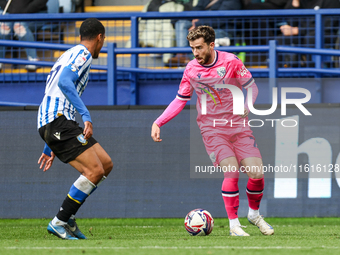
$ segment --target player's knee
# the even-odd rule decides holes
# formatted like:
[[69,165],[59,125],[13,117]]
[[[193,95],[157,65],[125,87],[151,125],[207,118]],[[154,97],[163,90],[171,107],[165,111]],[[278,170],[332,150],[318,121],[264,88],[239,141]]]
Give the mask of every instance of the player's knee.
[[105,174],[105,172],[102,166],[103,165],[97,165],[93,166],[83,173],[86,177],[89,180],[95,184],[96,184],[102,179]]
[[19,35],[17,36],[21,37],[25,36],[27,32],[25,27],[23,26],[19,23],[15,23],[13,29],[16,35]]
[[93,173],[97,180],[100,181],[103,177],[105,175],[105,171],[104,171],[103,167],[99,167],[95,169],[94,173]]
[[102,160],[103,167],[105,176],[109,176],[108,175],[111,171],[113,168],[113,163],[110,157],[108,156],[103,159],[105,160]]
[[107,174],[110,173],[113,168],[113,163],[111,159],[107,162],[105,169],[105,171]]
[[260,172],[253,172],[249,174],[249,177],[253,179],[262,179],[264,176],[264,174]]

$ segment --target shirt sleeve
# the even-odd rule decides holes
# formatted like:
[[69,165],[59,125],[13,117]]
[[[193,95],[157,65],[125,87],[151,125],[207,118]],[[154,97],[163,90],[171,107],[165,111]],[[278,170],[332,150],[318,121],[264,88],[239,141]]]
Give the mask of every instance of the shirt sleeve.
[[155,122],[159,127],[163,126],[165,124],[175,117],[182,111],[186,104],[186,101],[180,100],[177,98],[175,98],[169,105],[163,113],[159,116]]
[[233,62],[234,70],[234,76],[238,82],[242,87],[246,89],[251,86],[254,82],[254,80],[251,74],[247,68],[244,65],[240,59],[236,58],[235,59]]
[[[249,87],[247,87],[246,91],[247,89],[247,94],[245,102],[245,107],[248,111],[249,112],[248,98],[252,97],[252,104],[253,106],[255,102],[258,95],[258,88],[256,84],[254,83],[256,82],[252,83]],[[251,93],[248,92],[250,92],[249,90],[251,87]]]
[[92,57],[89,51],[87,50],[81,49],[77,54],[77,55],[71,57],[69,61],[68,60],[68,65],[65,67],[68,68],[78,76],[78,78],[83,75],[83,71],[84,73],[91,65]]
[[193,88],[190,83],[190,79],[188,74],[188,70],[186,69],[185,69],[181,82],[179,86],[179,89],[176,98],[180,100],[187,101],[189,101],[191,98],[193,92]]
[[59,79],[58,85],[60,89],[70,103],[75,107],[78,112],[82,117],[83,122],[87,121],[92,122],[89,111],[88,110],[83,102],[80,98],[74,84],[78,77],[77,73],[72,71],[72,70],[67,67],[65,67],[62,72]]
[[44,150],[43,148],[43,153],[50,157],[51,157],[51,153],[52,151],[46,143],[45,142]]

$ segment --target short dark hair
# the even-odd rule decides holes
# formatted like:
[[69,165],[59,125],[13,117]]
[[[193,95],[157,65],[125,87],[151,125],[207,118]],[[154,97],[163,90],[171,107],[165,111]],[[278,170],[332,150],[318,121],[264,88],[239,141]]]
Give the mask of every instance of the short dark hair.
[[195,28],[188,33],[187,38],[188,41],[192,41],[196,40],[200,38],[204,38],[204,42],[208,44],[215,41],[215,32],[213,28],[209,26],[203,25],[204,26],[199,26]]
[[100,34],[105,34],[105,28],[101,22],[98,19],[94,18],[88,18],[81,24],[80,29],[80,34],[81,40],[90,40],[95,38]]

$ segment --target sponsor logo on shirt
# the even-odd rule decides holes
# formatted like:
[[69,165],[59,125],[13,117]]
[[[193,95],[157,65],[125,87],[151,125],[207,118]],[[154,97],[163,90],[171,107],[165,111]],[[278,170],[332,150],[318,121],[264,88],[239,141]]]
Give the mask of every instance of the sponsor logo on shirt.
[[243,65],[241,69],[236,72],[237,74],[238,75],[242,77],[247,73],[248,73],[248,69]]
[[84,55],[81,55],[77,56],[77,57],[74,62],[74,64],[72,64],[71,70],[75,72],[74,69],[79,70],[79,66],[80,68],[86,61],[87,60],[85,56]]
[[216,106],[217,104],[217,103],[213,95],[209,90],[211,90],[216,96],[219,100],[220,104],[222,105],[221,99],[217,91],[211,86],[205,83],[199,82],[198,83],[207,87],[208,89],[203,88],[199,87],[196,88],[200,89],[203,93],[204,92],[210,95],[210,96],[213,100],[215,104]]

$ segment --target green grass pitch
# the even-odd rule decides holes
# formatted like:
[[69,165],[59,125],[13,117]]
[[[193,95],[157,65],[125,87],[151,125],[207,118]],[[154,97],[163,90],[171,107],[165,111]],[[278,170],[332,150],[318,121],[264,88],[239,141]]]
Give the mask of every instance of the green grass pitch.
[[184,219],[78,219],[77,223],[89,240],[62,240],[47,233],[46,229],[49,219],[18,219],[12,220],[4,219],[0,220],[0,255],[33,254],[133,254],[161,254],[173,254],[177,255],[184,254],[277,254],[287,254],[291,255],[298,254],[339,254],[340,246],[340,218],[269,218],[265,219],[275,228],[275,236],[263,236],[256,227],[249,224],[246,219],[240,218],[241,224],[247,226],[246,231],[252,236],[248,237],[232,237],[228,236],[228,219],[216,218],[214,230],[209,236],[199,237],[189,236],[184,228]]

